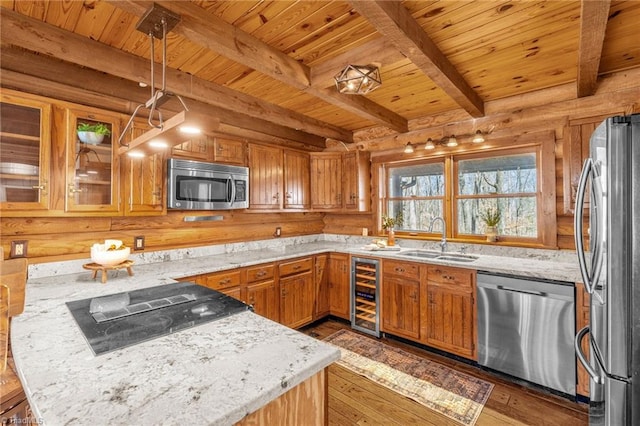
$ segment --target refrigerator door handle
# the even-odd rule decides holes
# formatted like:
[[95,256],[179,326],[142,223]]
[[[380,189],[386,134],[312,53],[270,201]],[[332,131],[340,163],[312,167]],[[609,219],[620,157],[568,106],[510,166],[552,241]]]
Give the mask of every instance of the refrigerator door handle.
[[586,158],[580,177],[576,195],[574,218],[574,232],[575,244],[579,262],[581,274],[586,291],[590,294],[594,291],[592,280],[587,269],[586,263],[586,255],[584,249],[583,239],[584,231],[583,226],[584,200],[588,179],[593,170],[593,160],[590,158]]
[[581,343],[585,336],[589,334],[590,330],[589,326],[585,326],[577,334],[574,342],[576,354],[580,362],[588,373],[589,375],[596,384],[604,384],[604,379],[600,376],[599,376],[595,370],[590,364],[582,350]]

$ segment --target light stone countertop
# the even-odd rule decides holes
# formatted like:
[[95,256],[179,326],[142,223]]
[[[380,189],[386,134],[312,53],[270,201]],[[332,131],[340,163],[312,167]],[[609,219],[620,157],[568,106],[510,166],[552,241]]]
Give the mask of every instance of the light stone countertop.
[[339,358],[339,349],[250,312],[241,313],[95,357],[64,302],[174,282],[166,264],[149,264],[137,269],[131,278],[125,273],[110,277],[105,285],[91,279],[91,272],[28,280],[25,311],[12,320],[12,349],[18,372],[36,419],[46,425],[67,425],[196,424],[227,425],[235,423],[328,366]]
[[[125,271],[111,271],[106,285],[91,279],[91,271],[82,270],[81,265],[89,260],[32,265],[27,286],[25,312],[12,321],[12,348],[19,374],[35,415],[49,425],[68,424],[129,424],[137,422],[171,424],[195,423],[216,424],[232,424],[308,378],[340,357],[339,352],[329,345],[249,312],[236,315],[99,356],[94,356],[64,302],[175,282],[175,278],[334,251],[358,255],[418,261],[422,260],[400,256],[395,252],[363,250],[362,240],[316,237],[285,239],[278,245],[271,242],[221,246],[210,248],[132,255],[134,276],[129,277]],[[481,253],[478,260],[469,263],[423,260],[427,263],[443,264],[486,271],[571,282],[580,281],[578,266],[569,254],[552,251],[524,251],[517,257]]]

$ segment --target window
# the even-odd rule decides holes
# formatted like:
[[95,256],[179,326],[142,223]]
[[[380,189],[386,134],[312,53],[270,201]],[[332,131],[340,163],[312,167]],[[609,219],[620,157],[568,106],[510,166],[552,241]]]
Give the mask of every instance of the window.
[[438,236],[442,230],[439,224],[431,231],[430,226],[434,217],[442,217],[445,221],[447,238],[462,241],[485,240],[486,225],[481,218],[482,213],[490,209],[499,210],[501,218],[497,226],[499,241],[530,245],[557,246],[555,179],[555,139],[551,133],[532,135],[518,147],[507,146],[510,141],[494,145],[491,149],[465,153],[445,153],[438,157],[408,161],[387,157],[379,170],[384,189],[380,194],[380,214],[395,217],[402,214],[403,223],[395,228],[398,236],[432,237]]
[[393,167],[388,168],[388,196],[387,215],[393,217],[403,216],[403,224],[395,226],[395,230],[413,233],[427,230],[433,217],[443,216],[445,187],[444,162],[439,162]]
[[500,211],[501,219],[497,226],[499,235],[530,238],[537,238],[537,172],[536,151],[502,156],[454,160],[457,171],[456,200],[457,234],[484,235],[486,226],[479,216],[488,209]]

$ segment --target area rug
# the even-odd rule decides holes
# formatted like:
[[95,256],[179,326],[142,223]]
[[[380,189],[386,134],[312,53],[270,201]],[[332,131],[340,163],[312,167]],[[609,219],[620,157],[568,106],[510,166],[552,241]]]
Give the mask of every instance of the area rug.
[[454,370],[437,362],[431,361],[373,339],[359,335],[348,330],[341,330],[327,337],[324,341],[340,347],[342,356],[338,364],[448,417],[462,424],[471,426],[475,424],[493,388],[493,384],[469,375]]

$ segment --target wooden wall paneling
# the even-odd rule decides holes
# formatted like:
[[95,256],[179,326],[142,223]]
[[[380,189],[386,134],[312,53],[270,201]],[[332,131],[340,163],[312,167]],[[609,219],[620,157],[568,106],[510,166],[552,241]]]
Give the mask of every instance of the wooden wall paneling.
[[375,222],[373,214],[365,213],[352,214],[330,213],[326,213],[324,217],[324,227],[323,232],[331,234],[358,235],[363,235],[363,228],[367,228],[367,235],[375,235],[376,229]]
[[119,239],[133,248],[134,236],[145,236],[145,250],[149,251],[269,239],[273,238],[274,228],[279,225],[282,229],[282,235],[286,237],[317,234],[322,233],[323,228],[322,213],[279,213],[263,214],[239,212],[226,215],[226,212],[214,212],[223,214],[223,221],[193,223],[183,221],[183,217],[189,214],[184,212],[170,212],[165,216],[136,216],[105,218],[98,217],[22,218],[0,218],[0,231],[2,235],[2,247],[8,257],[11,240],[28,240],[28,255],[30,263],[38,263],[62,260],[90,258],[90,246],[105,239]]

